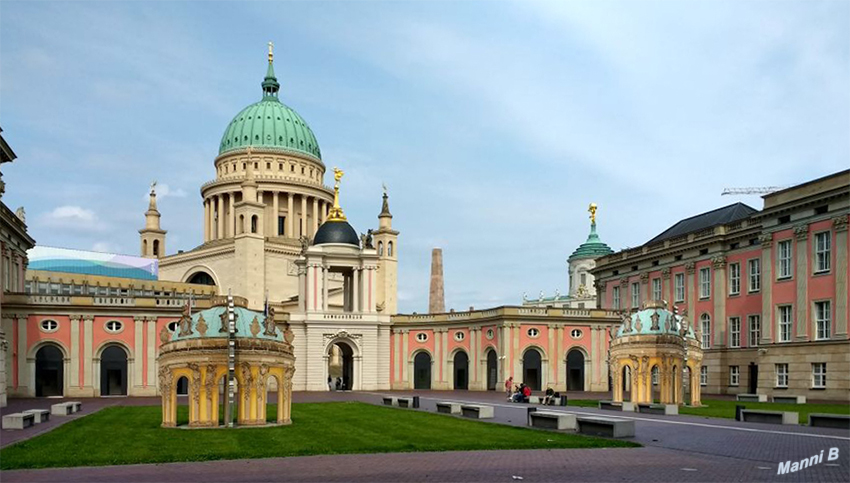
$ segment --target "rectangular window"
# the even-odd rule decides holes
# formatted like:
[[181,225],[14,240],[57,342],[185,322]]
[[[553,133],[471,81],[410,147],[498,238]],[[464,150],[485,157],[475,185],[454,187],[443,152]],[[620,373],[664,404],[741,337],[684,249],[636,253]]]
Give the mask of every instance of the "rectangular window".
[[612,308],[615,309],[620,309],[620,288],[619,286],[615,286],[612,290]]
[[709,267],[699,269],[700,291],[700,298],[702,299],[709,298],[711,294],[711,272]]
[[685,302],[685,273],[678,273],[674,275],[674,282],[675,302]]
[[748,260],[748,288],[749,292],[756,292],[760,290],[760,259],[756,258],[754,259]]
[[730,366],[730,376],[729,385],[732,386],[738,386],[739,384],[739,377],[740,375],[739,366]]
[[818,340],[830,339],[831,335],[831,303],[828,301],[823,301],[819,302],[815,302],[816,338]]
[[788,305],[779,307],[779,342],[790,342],[793,322],[792,315],[792,306]]
[[757,347],[760,336],[760,315],[748,315],[749,341],[749,347]]
[[792,251],[791,240],[786,240],[778,242],[778,253],[777,258],[778,262],[777,277],[780,279],[792,277],[792,272],[791,255]]
[[730,337],[730,347],[735,348],[739,348],[741,345],[741,322],[740,317],[729,317]]
[[580,283],[582,286],[586,286],[587,284],[586,277],[586,273],[584,272],[583,271],[580,275]]
[[826,363],[812,363],[812,388],[826,388]]
[[284,235],[285,233],[284,229],[285,225],[285,217],[283,216],[278,216],[277,231],[277,235],[280,236]]
[[711,333],[711,328],[710,319],[708,315],[704,314],[701,319],[702,343],[702,348],[706,349],[710,349]]
[[651,373],[651,377],[652,385],[657,386],[658,384],[659,378],[659,374],[657,366],[653,367]]
[[631,304],[632,308],[640,308],[640,283],[636,282],[631,284]]
[[739,263],[733,263],[729,265],[729,291],[730,295],[736,295],[740,293],[740,284],[741,280],[740,265]]
[[776,382],[776,387],[788,387],[788,363],[782,363],[780,364],[775,364]]
[[653,300],[658,301],[662,300],[662,281],[658,278],[654,278],[652,281],[652,286]]
[[815,273],[829,272],[830,268],[831,232],[821,232],[815,234]]
[[703,365],[700,369],[700,384],[701,386],[705,386],[707,385],[708,377],[708,367]]

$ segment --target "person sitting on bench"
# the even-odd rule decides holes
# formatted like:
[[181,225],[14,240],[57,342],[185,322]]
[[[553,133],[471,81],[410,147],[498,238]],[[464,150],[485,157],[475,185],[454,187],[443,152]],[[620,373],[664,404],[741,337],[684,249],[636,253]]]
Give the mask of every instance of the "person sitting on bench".
[[525,385],[523,383],[521,387],[522,389],[523,402],[529,402],[529,399],[532,393],[530,386]]
[[554,401],[553,399],[555,393],[552,387],[548,386],[545,392],[545,396],[543,400],[543,405],[553,405]]

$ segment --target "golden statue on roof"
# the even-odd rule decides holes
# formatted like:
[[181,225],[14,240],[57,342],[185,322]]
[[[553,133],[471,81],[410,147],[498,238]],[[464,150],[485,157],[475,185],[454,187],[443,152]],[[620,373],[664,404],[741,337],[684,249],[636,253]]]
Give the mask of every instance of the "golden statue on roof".
[[595,224],[595,220],[597,208],[597,206],[595,203],[591,203],[588,210],[590,214],[590,217],[592,224]]
[[329,210],[327,221],[347,221],[339,202],[340,181],[344,175],[344,172],[335,166],[333,169],[335,182],[334,187],[334,206]]

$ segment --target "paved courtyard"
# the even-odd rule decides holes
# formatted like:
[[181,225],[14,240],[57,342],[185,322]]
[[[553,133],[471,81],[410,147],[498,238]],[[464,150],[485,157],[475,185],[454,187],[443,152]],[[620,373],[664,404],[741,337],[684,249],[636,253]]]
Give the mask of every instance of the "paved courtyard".
[[[128,482],[200,480],[210,481],[520,481],[574,481],[850,481],[850,434],[844,430],[747,423],[690,416],[661,416],[618,413],[578,407],[557,407],[548,409],[578,414],[601,414],[632,419],[636,422],[636,441],[645,446],[638,449],[550,450],[489,451],[323,456],[85,468],[9,471],[2,472],[2,481],[124,481]],[[498,393],[420,391],[404,393],[295,393],[294,402],[350,400],[379,404],[383,395],[415,394],[420,396],[421,410],[434,412],[436,401],[485,402],[495,406],[495,423],[525,426],[528,405],[509,403]],[[840,459],[814,466],[792,475],[777,476],[777,464],[787,460],[800,461],[833,447],[839,448]],[[84,402],[92,412],[96,405],[127,404],[159,404],[156,398],[93,399]],[[44,400],[12,400],[11,404],[33,404]],[[2,431],[3,445],[11,432]]]

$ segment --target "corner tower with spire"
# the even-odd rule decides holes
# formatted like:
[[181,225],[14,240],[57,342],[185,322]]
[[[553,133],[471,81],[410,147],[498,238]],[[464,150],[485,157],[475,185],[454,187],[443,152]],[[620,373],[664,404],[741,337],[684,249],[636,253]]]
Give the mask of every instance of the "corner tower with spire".
[[145,213],[145,227],[139,231],[141,246],[141,257],[150,258],[161,259],[165,254],[165,249],[166,231],[161,229],[160,224],[160,213],[157,208],[156,199],[156,181],[151,183],[149,197],[149,205],[148,209]]
[[398,249],[397,245],[399,232],[392,228],[392,220],[393,216],[390,211],[386,186],[384,186],[382,209],[378,216],[379,222],[379,229],[374,232],[375,242],[379,257],[377,279],[378,283],[377,290],[378,307],[382,307],[382,311],[391,315],[396,314],[398,302],[397,297]]

